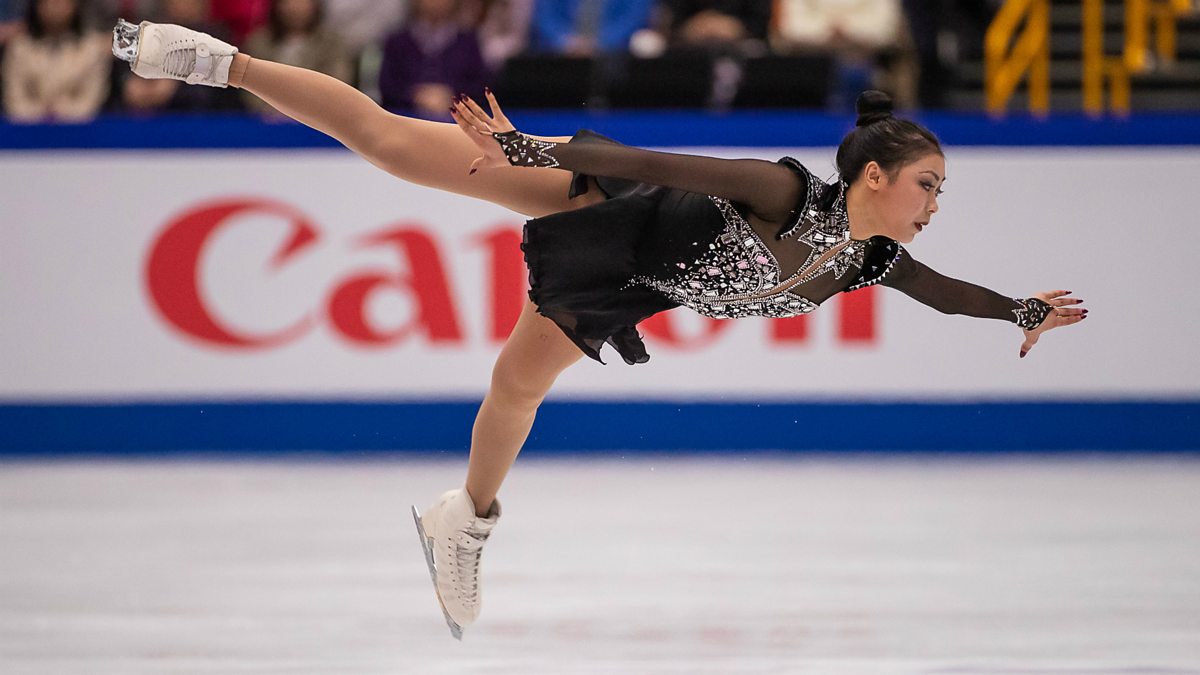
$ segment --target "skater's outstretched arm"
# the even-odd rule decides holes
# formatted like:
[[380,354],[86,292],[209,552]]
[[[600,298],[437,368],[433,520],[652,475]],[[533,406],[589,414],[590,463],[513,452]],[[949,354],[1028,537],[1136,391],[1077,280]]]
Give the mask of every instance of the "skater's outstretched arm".
[[942,275],[911,257],[906,250],[901,252],[895,266],[882,280],[881,284],[897,289],[916,300],[943,313],[1004,320],[1015,323],[1025,331],[1025,338],[1020,355],[1024,356],[1046,330],[1077,323],[1087,316],[1087,310],[1073,307],[1083,302],[1081,298],[1069,298],[1071,291],[1057,290],[1038,293],[1029,298],[1019,299],[1006,296],[981,286]]
[[725,198],[745,205],[757,216],[769,222],[783,223],[797,207],[798,200],[808,193],[802,176],[779,163],[754,159],[727,159],[651,151],[611,142],[561,142],[540,140],[517,131],[501,110],[495,96],[489,91],[487,95],[492,114],[488,115],[469,97],[457,101],[453,110],[458,124],[476,143],[483,156],[473,163],[472,169],[502,169],[510,165],[557,168],[591,175],[627,179]]

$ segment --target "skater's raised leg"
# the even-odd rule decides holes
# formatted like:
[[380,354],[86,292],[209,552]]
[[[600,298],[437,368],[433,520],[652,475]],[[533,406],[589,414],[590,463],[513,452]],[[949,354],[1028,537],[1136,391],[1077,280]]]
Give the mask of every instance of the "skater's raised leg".
[[122,22],[114,32],[114,54],[130,62],[135,73],[147,77],[168,77],[198,84],[240,87],[255,94],[283,114],[331,136],[373,164],[406,181],[489,201],[529,216],[540,216],[575,208],[604,199],[597,189],[569,200],[570,173],[549,169],[508,168],[468,175],[469,166],[479,152],[455,124],[426,121],[393,114],[376,105],[369,97],[335,78],[309,70],[254,58],[208,35],[178,26],[143,22],[138,27]]

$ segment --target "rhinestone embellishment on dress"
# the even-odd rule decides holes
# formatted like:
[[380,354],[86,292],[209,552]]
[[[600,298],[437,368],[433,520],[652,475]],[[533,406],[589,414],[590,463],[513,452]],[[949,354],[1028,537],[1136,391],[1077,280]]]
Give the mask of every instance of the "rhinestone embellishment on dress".
[[785,290],[772,293],[771,289],[779,285],[779,264],[748,223],[728,200],[709,196],[710,201],[720,210],[725,222],[724,230],[715,241],[709,244],[708,251],[691,264],[682,264],[683,272],[668,281],[644,276],[634,277],[626,286],[639,285],[656,290],[676,302],[710,318],[725,319],[753,316],[776,318],[787,318],[814,311],[818,305],[810,300]]

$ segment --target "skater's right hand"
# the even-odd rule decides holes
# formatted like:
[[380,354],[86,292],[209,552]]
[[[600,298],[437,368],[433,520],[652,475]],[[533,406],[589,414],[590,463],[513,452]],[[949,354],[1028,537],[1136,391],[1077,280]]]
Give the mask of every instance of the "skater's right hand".
[[493,133],[502,133],[514,131],[514,127],[502,111],[493,93],[489,90],[484,90],[492,112],[490,116],[486,113],[469,97],[460,94],[454,101],[450,111],[457,124],[476,145],[483,155],[472,162],[469,173],[474,174],[477,170],[511,166],[499,142],[493,137]]
[[1043,320],[1039,326],[1031,330],[1023,330],[1024,340],[1021,346],[1019,357],[1024,358],[1045,332],[1059,327],[1077,324],[1086,318],[1088,310],[1077,308],[1068,308],[1067,305],[1074,305],[1085,302],[1081,299],[1064,297],[1072,293],[1067,290],[1056,290],[1037,293],[1031,296],[1049,304],[1054,308]]

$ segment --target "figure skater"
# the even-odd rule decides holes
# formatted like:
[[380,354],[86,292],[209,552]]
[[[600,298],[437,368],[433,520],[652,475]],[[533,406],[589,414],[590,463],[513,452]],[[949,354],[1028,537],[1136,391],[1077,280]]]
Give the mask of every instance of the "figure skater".
[[810,312],[832,295],[878,284],[896,289],[941,312],[1010,321],[1023,330],[1019,356],[1024,357],[1046,331],[1082,322],[1088,312],[1064,289],[1016,299],[939,274],[914,259],[904,247],[930,224],[946,176],[944,155],[938,139],[921,125],[891,116],[891,100],[882,92],[866,92],[858,99],[858,121],[837,150],[838,181],[828,185],[794,160],[731,160],[648,151],[623,145],[584,129],[571,138],[541,138],[516,131],[489,90],[489,113],[468,97],[457,97],[451,109],[456,125],[392,115],[346,83],[319,73],[250,57],[207,35],[177,26],[120,22],[114,31],[114,51],[137,75],[219,87],[234,86],[256,94],[280,112],[329,135],[383,170],[410,182],[489,201],[528,216],[522,248],[529,271],[530,299],[501,351],[473,428],[465,486],[445,493],[423,516],[413,510],[439,601],[454,637],[479,616],[481,551],[501,512],[496,493],[529,433],[538,407],[559,374],[585,355],[599,362],[606,343],[631,365],[649,359],[635,326],[651,315],[681,305],[713,318],[790,317]]

